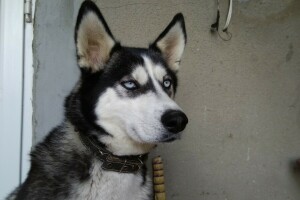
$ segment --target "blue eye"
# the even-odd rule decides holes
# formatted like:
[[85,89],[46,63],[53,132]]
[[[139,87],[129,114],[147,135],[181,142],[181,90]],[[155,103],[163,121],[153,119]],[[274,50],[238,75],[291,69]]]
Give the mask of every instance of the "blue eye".
[[128,90],[134,90],[138,88],[138,86],[136,82],[134,81],[130,81],[132,80],[128,81],[125,81],[121,83],[124,88]]
[[169,87],[170,89],[171,84],[171,80],[169,79],[167,79],[163,81],[163,86],[168,89]]

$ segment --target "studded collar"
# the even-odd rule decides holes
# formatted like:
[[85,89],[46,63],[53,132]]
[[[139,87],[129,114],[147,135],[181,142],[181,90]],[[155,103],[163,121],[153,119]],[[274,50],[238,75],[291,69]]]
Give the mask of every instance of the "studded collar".
[[108,171],[113,171],[121,173],[135,173],[139,171],[145,164],[144,162],[147,160],[148,154],[129,156],[120,156],[114,155],[104,147],[105,146],[98,141],[92,136],[89,136],[79,132],[80,139],[84,146],[90,151],[98,158],[102,161],[102,169]]

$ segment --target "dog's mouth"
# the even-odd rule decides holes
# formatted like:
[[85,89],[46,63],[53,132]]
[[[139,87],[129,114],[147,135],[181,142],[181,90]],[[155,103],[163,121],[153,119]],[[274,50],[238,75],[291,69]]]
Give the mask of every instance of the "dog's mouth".
[[160,141],[160,142],[165,143],[169,143],[179,139],[181,139],[181,133],[174,134],[170,133],[172,134],[165,134],[161,140]]
[[161,142],[168,143],[172,142],[176,140],[176,138],[168,138],[164,140]]

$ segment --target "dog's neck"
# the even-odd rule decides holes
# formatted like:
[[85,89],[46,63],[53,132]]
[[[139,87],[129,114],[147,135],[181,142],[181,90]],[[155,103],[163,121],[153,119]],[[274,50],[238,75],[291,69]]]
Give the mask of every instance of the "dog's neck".
[[95,137],[91,135],[87,135],[83,133],[76,131],[79,135],[81,141],[86,148],[100,160],[102,161],[102,169],[108,171],[113,171],[121,173],[135,173],[142,169],[145,165],[145,161],[147,160],[148,154],[139,155],[123,156],[117,156],[108,151],[104,145],[98,141]]

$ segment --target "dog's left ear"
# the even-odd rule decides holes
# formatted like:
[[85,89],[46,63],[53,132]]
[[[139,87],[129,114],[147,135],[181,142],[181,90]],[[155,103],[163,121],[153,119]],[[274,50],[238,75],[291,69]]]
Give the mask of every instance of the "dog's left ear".
[[186,34],[184,19],[183,14],[179,13],[175,15],[173,19],[170,23],[166,28],[150,46],[149,48],[160,52],[166,60],[171,70],[175,72],[179,70],[181,58],[185,47],[187,37]]
[[102,69],[105,65],[109,59],[111,51],[116,44],[116,42],[111,32],[100,11],[96,5],[91,1],[84,1],[81,6],[78,15],[75,30],[75,39],[78,61],[79,66],[83,69],[87,69],[92,72],[96,72]]

